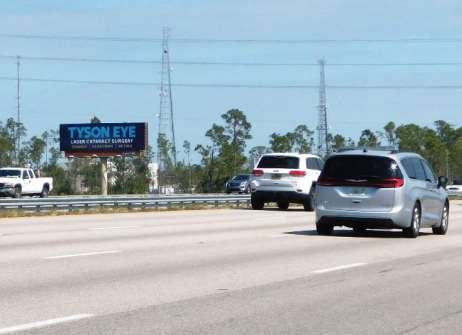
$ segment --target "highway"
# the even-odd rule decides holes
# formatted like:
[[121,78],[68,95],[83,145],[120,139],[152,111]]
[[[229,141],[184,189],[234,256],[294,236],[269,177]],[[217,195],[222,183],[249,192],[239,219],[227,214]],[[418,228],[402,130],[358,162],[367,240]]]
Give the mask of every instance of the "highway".
[[318,236],[315,231],[314,214],[297,209],[252,211],[247,209],[225,209],[0,219],[0,334],[321,334],[458,334],[462,328],[462,201],[452,201],[448,236],[435,236],[426,228],[417,239],[406,238],[398,231],[369,231],[357,236],[351,230],[338,228],[333,236]]

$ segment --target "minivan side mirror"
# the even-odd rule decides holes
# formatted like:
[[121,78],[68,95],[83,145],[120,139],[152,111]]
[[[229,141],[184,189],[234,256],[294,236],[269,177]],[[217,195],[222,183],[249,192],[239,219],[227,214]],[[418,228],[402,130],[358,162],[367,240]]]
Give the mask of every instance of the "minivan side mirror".
[[439,176],[438,179],[438,187],[443,187],[445,190],[448,183],[448,178],[444,176]]

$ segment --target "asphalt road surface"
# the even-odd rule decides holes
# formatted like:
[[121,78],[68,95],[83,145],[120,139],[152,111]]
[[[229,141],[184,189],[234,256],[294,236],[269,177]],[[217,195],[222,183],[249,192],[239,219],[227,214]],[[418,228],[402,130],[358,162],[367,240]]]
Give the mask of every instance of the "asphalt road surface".
[[369,231],[358,236],[348,229],[336,229],[334,236],[317,236],[314,226],[314,215],[300,210],[279,211],[223,210],[185,211],[4,219],[0,219],[0,334],[254,334],[462,334],[462,203],[452,202],[448,236],[435,236],[425,228],[417,240],[406,238],[398,231]]

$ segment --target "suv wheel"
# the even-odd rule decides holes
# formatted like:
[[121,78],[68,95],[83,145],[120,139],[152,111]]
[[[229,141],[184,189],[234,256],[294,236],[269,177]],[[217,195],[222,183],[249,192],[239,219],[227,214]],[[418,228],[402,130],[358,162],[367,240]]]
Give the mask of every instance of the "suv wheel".
[[252,194],[251,197],[251,205],[253,210],[260,210],[264,208],[264,202],[262,200],[258,199],[258,197]]
[[408,237],[415,238],[419,235],[419,233],[421,222],[421,209],[419,205],[420,204],[415,204],[412,214],[411,226],[408,228],[403,229],[403,231]]
[[277,205],[280,210],[287,210],[289,207],[289,202],[287,201],[277,201]]
[[447,231],[449,222],[449,204],[446,202],[443,208],[441,222],[439,227],[433,227],[432,230],[434,234],[445,235]]
[[310,191],[309,195],[304,199],[303,206],[305,211],[314,211],[314,196],[312,191]]
[[318,234],[321,235],[331,235],[334,227],[331,225],[322,225],[318,223],[316,223],[316,229]]

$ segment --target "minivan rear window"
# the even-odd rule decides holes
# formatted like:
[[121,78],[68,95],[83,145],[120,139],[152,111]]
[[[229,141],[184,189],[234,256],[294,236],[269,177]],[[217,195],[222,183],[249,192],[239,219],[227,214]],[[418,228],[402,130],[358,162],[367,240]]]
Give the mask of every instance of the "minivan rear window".
[[329,158],[325,164],[324,169],[321,177],[338,180],[376,180],[394,178],[402,178],[401,172],[395,161],[387,157],[371,156],[364,156],[347,155],[343,156],[337,156]]
[[298,169],[299,167],[299,158],[297,157],[285,156],[263,156],[260,161],[258,165],[258,168],[264,168],[285,169]]

